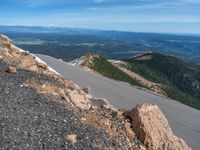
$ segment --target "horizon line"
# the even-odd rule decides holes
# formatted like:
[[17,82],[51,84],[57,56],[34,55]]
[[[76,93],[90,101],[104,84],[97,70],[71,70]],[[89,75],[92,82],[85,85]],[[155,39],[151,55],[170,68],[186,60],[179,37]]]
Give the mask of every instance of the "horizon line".
[[145,32],[141,31],[137,31],[125,30],[107,29],[103,29],[92,27],[80,27],[70,26],[66,26],[50,25],[31,25],[15,24],[17,25],[13,24],[0,24],[0,27],[4,26],[11,27],[41,27],[46,28],[44,27],[49,28],[72,28],[76,29],[89,30],[104,31],[111,32],[109,31],[120,32],[136,33],[157,34],[163,34],[178,35],[183,35],[192,36],[190,35],[196,36],[200,36],[200,33],[191,33],[187,32],[189,33],[177,32],[154,32],[148,31],[150,32],[146,31]]

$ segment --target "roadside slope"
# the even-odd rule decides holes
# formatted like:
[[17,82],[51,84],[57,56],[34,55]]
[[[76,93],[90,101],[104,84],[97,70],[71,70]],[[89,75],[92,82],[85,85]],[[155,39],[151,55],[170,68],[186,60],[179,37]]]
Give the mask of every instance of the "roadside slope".
[[[141,143],[136,137],[132,129],[130,124],[120,111],[114,108],[103,100],[96,99],[89,94],[82,90],[72,81],[65,79],[54,71],[37,57],[30,53],[20,49],[12,44],[9,38],[0,34],[0,149],[59,149],[57,150],[64,149],[84,149],[88,150],[99,149],[139,149]],[[184,149],[190,149],[184,142],[181,143],[175,142],[170,145],[180,146]],[[114,111],[116,116],[111,115]],[[96,105],[92,104],[96,102]],[[182,141],[180,138],[178,141]]]
[[[8,37],[0,34],[0,111],[0,149],[85,149],[89,150],[96,149],[122,149],[124,150],[146,148],[153,149],[166,149],[191,150],[190,146],[185,143],[185,141],[175,135],[171,129],[166,118],[157,106],[153,104],[142,104],[131,110],[119,110],[113,107],[106,99],[93,97],[86,86],[83,90],[72,81],[64,78],[40,59],[36,56],[15,46]],[[134,119],[129,119],[133,117]]]
[[200,146],[200,121],[199,117],[200,115],[200,111],[182,104],[173,100],[155,95],[146,91],[141,90],[128,84],[112,80],[90,72],[87,72],[82,69],[74,67],[66,63],[52,57],[38,54],[37,56],[44,60],[48,65],[54,69],[59,73],[65,77],[71,80],[75,81],[75,83],[82,87],[89,86],[93,95],[97,97],[102,97],[102,95],[111,102],[111,104],[118,108],[131,108],[135,106],[139,103],[147,102],[148,103],[153,103],[159,106],[162,111],[168,120],[171,126],[173,131],[180,137],[184,139],[193,149],[197,150]]

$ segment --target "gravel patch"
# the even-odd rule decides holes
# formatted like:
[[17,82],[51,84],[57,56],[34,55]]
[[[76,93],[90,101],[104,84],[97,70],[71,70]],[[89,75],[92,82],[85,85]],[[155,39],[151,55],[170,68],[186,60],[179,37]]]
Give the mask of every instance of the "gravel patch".
[[[68,149],[73,150],[107,149],[123,149],[125,145],[131,144],[123,137],[111,137],[103,130],[91,125],[87,125],[83,124],[79,116],[81,116],[81,111],[76,108],[71,107],[71,105],[60,98],[48,95],[42,95],[37,93],[36,90],[31,88],[22,86],[27,80],[33,79],[41,83],[47,82],[63,88],[65,86],[55,78],[46,75],[24,70],[17,69],[17,72],[9,75],[6,71],[9,65],[0,60],[0,149],[5,150],[9,149],[30,150],[34,149],[39,150],[51,150]],[[71,143],[66,140],[67,135],[71,135],[72,134],[77,135],[77,143]],[[139,149],[136,143],[136,146],[128,149]]]

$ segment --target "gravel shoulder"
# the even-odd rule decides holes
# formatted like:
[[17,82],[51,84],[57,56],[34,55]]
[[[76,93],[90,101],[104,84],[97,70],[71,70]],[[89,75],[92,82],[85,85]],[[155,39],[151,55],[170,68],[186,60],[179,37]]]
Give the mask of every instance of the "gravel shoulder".
[[[130,143],[125,136],[119,136],[113,137],[111,136],[101,128],[96,127],[90,124],[84,124],[80,118],[86,113],[80,109],[71,106],[71,105],[61,98],[50,95],[44,95],[40,94],[33,88],[21,86],[28,80],[33,79],[41,83],[47,82],[59,87],[64,86],[56,78],[34,72],[17,69],[17,72],[10,74],[5,71],[8,66],[4,61],[0,61],[0,149],[4,150],[11,149],[19,149],[30,150],[35,149],[39,150],[56,149],[56,150],[63,149],[77,150],[78,149],[84,150],[97,149],[105,149],[103,148],[114,149],[118,148],[122,150],[125,145],[129,145]],[[77,135],[77,143],[71,143],[66,140],[66,135],[73,135]],[[138,149],[137,141],[131,141],[132,145],[132,149]],[[110,112],[102,111],[110,118]],[[119,119],[116,124],[120,126]]]

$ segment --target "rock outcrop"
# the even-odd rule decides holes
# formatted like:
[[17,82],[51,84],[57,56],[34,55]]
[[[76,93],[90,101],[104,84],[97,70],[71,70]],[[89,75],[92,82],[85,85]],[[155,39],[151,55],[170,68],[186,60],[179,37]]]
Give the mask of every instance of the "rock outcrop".
[[95,71],[91,69],[91,67],[93,63],[94,58],[99,57],[99,55],[95,54],[88,54],[86,55],[81,57],[70,62],[68,63],[71,65],[76,66],[76,67],[85,69],[87,71],[93,71],[93,72]]
[[28,87],[28,86],[33,88],[37,90],[39,94],[46,94],[57,95],[64,98],[68,101],[74,105],[79,107],[83,109],[89,109],[91,106],[90,102],[90,98],[92,98],[92,96],[88,94],[83,91],[76,85],[71,81],[63,79],[58,73],[51,68],[44,62],[41,60],[36,56],[32,54],[27,51],[21,49],[12,44],[12,40],[6,36],[0,34],[0,60],[4,61],[10,65],[6,71],[9,73],[15,73],[18,68],[32,71],[52,76],[62,81],[66,88],[65,89],[59,88],[58,87],[54,85],[50,85],[49,83],[44,83],[42,84],[36,81],[31,80],[27,80],[22,86]]
[[190,149],[185,142],[181,139],[174,135],[169,125],[167,120],[164,115],[160,110],[158,106],[150,104],[142,104],[137,106],[137,107],[130,111],[125,111],[123,115],[131,120],[131,125],[134,132],[141,142],[147,147],[151,149],[157,149],[166,150],[164,149],[173,150],[188,150]]
[[0,33],[0,59],[1,59],[8,63],[20,68],[42,73],[50,74],[52,75],[57,73],[53,70],[53,69],[49,67],[37,57],[34,55],[17,47],[11,43],[12,41],[11,39],[4,35],[1,35]]

